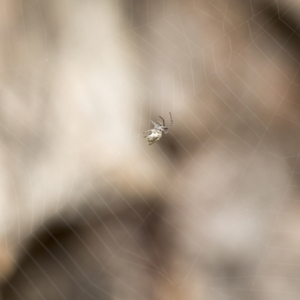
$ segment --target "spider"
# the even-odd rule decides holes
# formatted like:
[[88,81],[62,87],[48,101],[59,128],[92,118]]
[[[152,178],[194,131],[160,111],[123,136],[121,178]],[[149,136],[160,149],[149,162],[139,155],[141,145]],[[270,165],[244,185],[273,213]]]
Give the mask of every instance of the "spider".
[[148,135],[143,136],[147,139],[149,145],[151,145],[157,141],[161,138],[163,134],[167,134],[171,128],[173,124],[173,120],[172,117],[171,112],[169,112],[170,116],[170,125],[169,127],[165,126],[165,121],[160,115],[159,117],[162,121],[162,125],[158,120],[157,123],[150,121],[154,124],[154,128],[146,131],[146,132],[143,133],[150,132],[146,134]]

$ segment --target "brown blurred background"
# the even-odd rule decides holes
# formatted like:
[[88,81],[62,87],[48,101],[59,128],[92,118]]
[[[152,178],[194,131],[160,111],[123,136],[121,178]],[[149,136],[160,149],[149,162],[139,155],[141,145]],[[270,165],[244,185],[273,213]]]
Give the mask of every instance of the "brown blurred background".
[[[1,296],[3,300],[51,299],[78,300],[100,299],[207,300],[300,300],[300,165],[299,161],[300,141],[300,73],[300,1],[296,0],[130,0],[2,0],[0,11],[0,160],[0,262]],[[174,123],[172,131],[150,147],[143,138],[143,133],[162,115],[169,125],[169,111],[173,114]]]

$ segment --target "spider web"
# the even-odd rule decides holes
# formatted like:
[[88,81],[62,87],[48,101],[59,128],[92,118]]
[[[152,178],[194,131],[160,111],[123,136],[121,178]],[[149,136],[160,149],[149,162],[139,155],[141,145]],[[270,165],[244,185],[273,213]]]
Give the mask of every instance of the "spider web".
[[[236,0],[162,1],[14,1],[2,0],[1,5],[1,128],[1,219],[0,270],[3,281],[3,299],[268,299],[299,298],[299,193],[299,53],[299,1],[240,1]],[[152,128],[151,120],[157,121],[161,115],[169,126],[169,111],[175,119],[171,131],[150,147],[141,133]]]

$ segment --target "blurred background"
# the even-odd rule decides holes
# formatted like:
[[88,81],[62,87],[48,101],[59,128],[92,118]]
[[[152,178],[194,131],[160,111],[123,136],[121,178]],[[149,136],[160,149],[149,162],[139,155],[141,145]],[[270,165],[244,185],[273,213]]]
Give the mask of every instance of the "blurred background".
[[[51,299],[78,300],[100,299],[207,300],[295,300],[300,298],[300,165],[299,161],[300,139],[300,73],[300,1],[296,0],[61,0],[1,0],[0,16],[0,260],[1,296],[3,300]],[[170,132],[150,147],[143,137],[143,131],[153,128],[150,120],[157,121],[161,115],[170,125],[169,112],[173,114],[174,124]]]

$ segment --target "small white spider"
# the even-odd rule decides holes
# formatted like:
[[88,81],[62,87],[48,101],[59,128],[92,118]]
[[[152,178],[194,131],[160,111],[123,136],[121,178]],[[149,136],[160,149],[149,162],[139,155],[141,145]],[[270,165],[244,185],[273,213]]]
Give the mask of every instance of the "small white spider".
[[[158,120],[157,123],[150,121],[154,124],[154,128],[146,131],[147,135],[143,136],[147,139],[149,145],[153,144],[161,138],[163,134],[167,134],[171,128],[173,124],[173,120],[172,117],[171,112],[169,112],[170,116],[170,126],[168,127],[165,126],[165,122],[163,118],[160,115],[159,117],[162,121],[162,125]],[[148,132],[150,133],[147,133]]]

